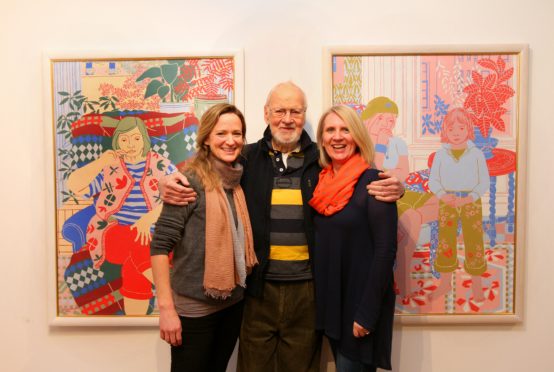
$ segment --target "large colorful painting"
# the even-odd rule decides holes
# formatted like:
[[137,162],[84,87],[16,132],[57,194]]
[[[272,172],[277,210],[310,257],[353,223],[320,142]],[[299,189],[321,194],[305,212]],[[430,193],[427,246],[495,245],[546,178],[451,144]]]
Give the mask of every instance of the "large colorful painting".
[[155,222],[161,211],[162,204],[157,184],[160,178],[179,169],[194,154],[196,134],[200,117],[209,106],[224,101],[242,106],[241,59],[233,54],[227,56],[124,59],[83,58],[75,59],[49,59],[51,82],[51,109],[53,130],[56,230],[55,258],[56,270],[56,322],[63,324],[143,324],[140,319],[154,321],[158,311],[149,254],[149,246]]
[[341,104],[353,107],[359,114],[369,132],[375,148],[375,167],[389,171],[404,182],[405,194],[397,203],[399,216],[398,251],[395,272],[397,296],[396,313],[403,322],[514,322],[521,318],[521,278],[523,246],[524,206],[523,198],[526,118],[524,106],[526,87],[526,46],[480,47],[374,48],[329,48],[325,57],[326,105]]

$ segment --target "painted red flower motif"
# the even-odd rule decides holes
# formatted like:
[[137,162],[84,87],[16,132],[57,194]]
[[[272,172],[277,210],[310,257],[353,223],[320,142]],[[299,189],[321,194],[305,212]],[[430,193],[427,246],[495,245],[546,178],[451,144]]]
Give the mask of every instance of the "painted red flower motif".
[[496,262],[504,260],[505,256],[501,253],[499,253],[497,249],[493,250],[494,249],[488,249],[485,251],[485,255],[488,262]]
[[423,306],[427,303],[428,299],[428,295],[437,289],[437,287],[432,280],[428,280],[424,281],[418,279],[417,284],[419,288],[413,292],[401,298],[401,302],[403,306],[414,308]]
[[417,173],[410,173],[408,177],[405,182],[410,185],[418,184],[422,182],[421,176]]
[[127,184],[128,179],[127,176],[124,175],[124,176],[120,178],[116,178],[116,189],[123,189]]
[[90,251],[91,250],[92,250],[97,246],[98,242],[99,241],[95,238],[91,238],[87,241],[86,245],[86,249]]
[[473,312],[478,312],[480,311],[481,303],[477,302],[472,298],[470,298],[467,302],[464,298],[460,298],[455,302],[461,307],[465,313],[472,311]]
[[497,281],[493,281],[490,286],[491,287],[485,287],[483,288],[485,297],[489,300],[492,301],[495,299],[498,294],[498,288],[500,287],[500,283]]
[[483,137],[488,137],[489,130],[491,125],[496,129],[501,131],[505,131],[505,124],[502,117],[508,111],[503,106],[509,98],[513,96],[515,92],[506,82],[513,76],[513,67],[506,70],[504,60],[499,56],[495,62],[489,58],[485,58],[478,61],[478,64],[486,69],[483,74],[476,71],[472,71],[472,77],[473,83],[465,87],[463,91],[468,94],[464,103],[464,107],[470,114],[474,125],[478,127]]
[[158,189],[158,180],[156,179],[151,179],[149,182],[149,186],[152,191],[157,191]]

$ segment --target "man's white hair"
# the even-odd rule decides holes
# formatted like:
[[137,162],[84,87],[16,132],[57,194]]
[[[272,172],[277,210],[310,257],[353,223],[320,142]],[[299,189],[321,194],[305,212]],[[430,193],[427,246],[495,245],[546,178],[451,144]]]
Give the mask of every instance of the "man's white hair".
[[272,88],[268,94],[265,105],[265,107],[268,107],[272,97],[275,92],[279,89],[286,87],[292,88],[296,89],[301,93],[304,104],[304,109],[308,108],[307,107],[307,104],[306,95],[302,89],[297,85],[293,82],[289,80],[290,81],[282,82],[277,84]]

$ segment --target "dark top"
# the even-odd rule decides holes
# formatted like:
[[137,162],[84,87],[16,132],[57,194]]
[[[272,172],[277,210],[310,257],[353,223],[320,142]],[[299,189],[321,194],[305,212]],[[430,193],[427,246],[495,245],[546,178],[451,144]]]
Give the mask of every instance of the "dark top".
[[[270,241],[271,200],[274,178],[274,168],[270,154],[270,149],[267,143],[271,138],[270,128],[266,128],[263,138],[257,142],[244,147],[241,159],[244,170],[241,182],[248,208],[253,232],[254,247],[259,264],[253,268],[252,273],[248,276],[246,292],[252,296],[263,297],[263,285],[265,281],[265,274],[269,260]],[[300,140],[301,150],[304,154],[304,160],[301,171],[300,180],[300,188],[302,193],[304,226],[309,250],[310,258],[313,254],[314,240],[313,219],[313,211],[307,202],[311,199],[313,192],[318,180],[320,169],[318,162],[318,150],[316,144],[312,142],[307,132],[303,131]]]
[[[366,185],[378,178],[378,170],[368,169],[360,176],[350,201],[340,212],[328,217],[318,214],[314,218],[316,246],[314,254],[314,265],[316,296],[317,320],[316,327],[334,341],[339,351],[351,360],[358,361],[385,369],[392,369],[390,363],[395,296],[393,285],[393,268],[397,246],[397,213],[396,204],[381,202],[367,194]],[[354,321],[371,331],[370,335],[360,338],[353,337],[353,325]]]
[[270,257],[264,275],[265,280],[278,281],[291,281],[312,280],[313,276],[309,257],[290,256],[285,260],[283,256],[279,259],[272,259],[272,253],[279,255],[283,250],[287,252],[287,247],[308,247],[306,231],[304,224],[304,207],[301,199],[299,205],[297,198],[301,196],[301,178],[303,170],[304,154],[300,146],[289,154],[285,166],[282,153],[273,149],[272,143],[269,138],[266,142],[270,150],[269,154],[273,164],[274,174],[272,189],[272,194],[281,190],[294,191],[286,194],[287,201],[281,199],[278,204],[273,204],[273,195],[270,215]]

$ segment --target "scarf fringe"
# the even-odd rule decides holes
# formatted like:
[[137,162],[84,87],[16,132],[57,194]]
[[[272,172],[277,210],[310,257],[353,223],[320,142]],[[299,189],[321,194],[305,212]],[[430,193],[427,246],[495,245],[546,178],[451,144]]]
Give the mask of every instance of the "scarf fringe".
[[[215,299],[222,300],[224,300],[230,297],[231,297],[233,289],[235,288],[222,289],[210,288],[204,288],[204,294],[208,297]],[[245,283],[237,283],[237,286],[239,286],[243,288],[247,288]]]
[[223,290],[219,290],[211,288],[212,289],[205,288],[204,294],[208,297],[219,300],[225,300],[232,296],[232,289]]

